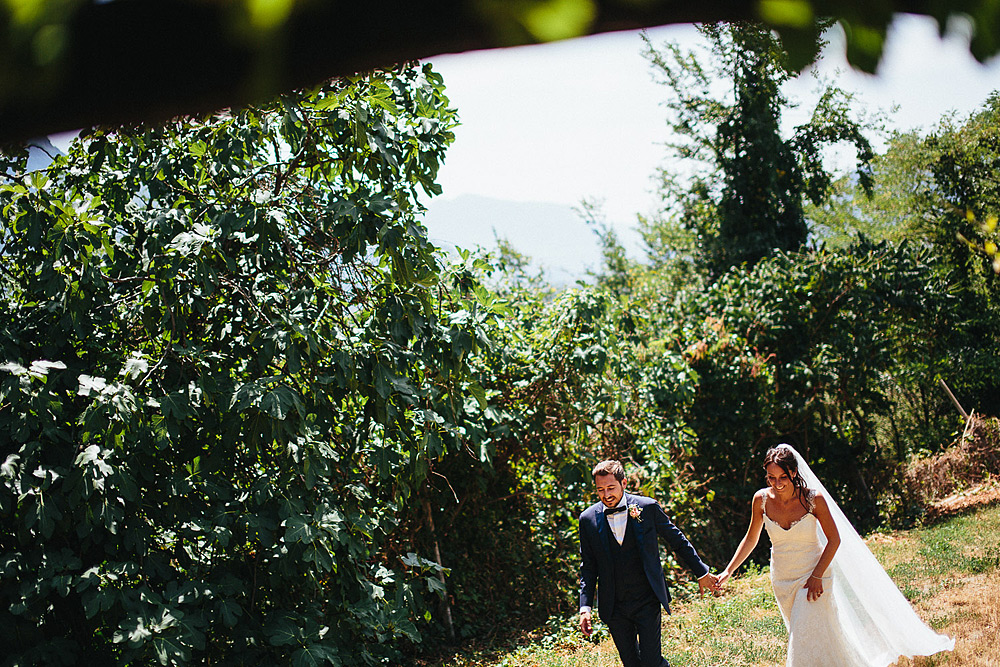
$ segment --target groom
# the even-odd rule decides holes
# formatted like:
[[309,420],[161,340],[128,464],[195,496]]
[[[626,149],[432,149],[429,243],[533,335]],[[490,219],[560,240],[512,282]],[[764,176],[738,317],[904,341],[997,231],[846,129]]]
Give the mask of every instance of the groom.
[[593,478],[600,501],[583,512],[579,520],[582,559],[580,590],[580,627],[585,636],[590,636],[592,629],[591,613],[596,586],[599,616],[608,628],[617,648],[624,667],[667,667],[668,663],[662,656],[660,634],[661,605],[669,613],[669,597],[659,556],[657,536],[662,536],[698,579],[700,590],[716,590],[717,578],[702,561],[683,533],[673,524],[656,501],[646,497],[628,494],[624,490],[625,470],[620,462],[610,460],[599,463],[593,470]]

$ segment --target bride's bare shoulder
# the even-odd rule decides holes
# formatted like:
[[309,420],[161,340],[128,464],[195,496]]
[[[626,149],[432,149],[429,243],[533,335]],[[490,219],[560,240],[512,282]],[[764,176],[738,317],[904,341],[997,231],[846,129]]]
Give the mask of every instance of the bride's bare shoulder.
[[807,496],[810,505],[813,511],[819,510],[823,512],[829,512],[826,499],[820,491],[816,490],[810,489]]
[[753,497],[752,502],[753,507],[757,508],[762,507],[764,502],[767,498],[768,491],[766,488],[762,488],[755,493]]

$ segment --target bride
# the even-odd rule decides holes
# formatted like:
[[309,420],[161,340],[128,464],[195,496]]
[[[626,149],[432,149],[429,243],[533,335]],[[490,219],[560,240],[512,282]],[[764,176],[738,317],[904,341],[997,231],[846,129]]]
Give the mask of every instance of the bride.
[[787,667],[886,667],[902,656],[929,655],[954,648],[954,640],[931,630],[919,618],[801,456],[790,445],[782,444],[767,451],[764,462],[768,487],[754,494],[750,525],[734,556],[719,577],[720,587],[734,573],[756,547],[763,526],[772,542],[770,571],[773,589],[789,635]]

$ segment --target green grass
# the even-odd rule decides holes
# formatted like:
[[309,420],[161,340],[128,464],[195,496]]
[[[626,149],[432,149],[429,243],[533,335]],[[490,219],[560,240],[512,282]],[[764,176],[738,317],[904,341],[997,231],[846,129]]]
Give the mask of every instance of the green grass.
[[785,628],[770,588],[768,576],[765,572],[743,577],[736,592],[719,598],[711,597],[692,601],[679,608],[677,614],[665,623],[663,652],[671,663],[698,667],[723,664],[735,667],[776,663],[784,659],[786,635]]
[[872,550],[904,594],[913,602],[935,595],[972,575],[995,570],[1000,566],[1000,506],[993,506],[968,514],[956,517],[935,526],[897,533],[884,540],[877,538],[871,541]]
[[[969,633],[969,622],[974,629],[981,613],[963,604],[949,604],[946,598],[957,593],[974,602],[980,596],[974,588],[984,575],[1000,569],[1000,505],[993,505],[933,526],[877,536],[870,540],[870,547],[905,594],[934,628],[958,634]],[[693,667],[746,667],[784,664],[787,635],[772,593],[767,572],[749,568],[727,586],[727,593],[720,597],[691,595],[696,586],[682,587],[672,615],[663,617],[663,653],[672,664]],[[454,656],[436,665],[451,667],[620,667],[617,654],[605,628],[598,623],[596,641],[584,640],[576,628],[575,618],[553,619],[544,629],[523,638],[519,646]],[[958,653],[918,659],[919,666],[964,664]]]

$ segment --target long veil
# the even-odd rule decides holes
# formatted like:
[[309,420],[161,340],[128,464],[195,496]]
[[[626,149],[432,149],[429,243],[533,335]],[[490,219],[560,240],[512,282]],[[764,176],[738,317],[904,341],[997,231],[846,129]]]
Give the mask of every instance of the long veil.
[[[900,657],[925,656],[954,648],[955,640],[937,633],[921,621],[910,604],[887,574],[824,486],[812,471],[802,456],[791,446],[782,444],[794,453],[798,466],[798,471],[808,488],[818,491],[825,497],[841,538],[841,543],[828,570],[832,577],[832,586],[839,620],[844,630],[863,654],[868,665],[890,665]],[[817,522],[820,543],[825,546],[826,536]]]

